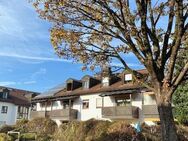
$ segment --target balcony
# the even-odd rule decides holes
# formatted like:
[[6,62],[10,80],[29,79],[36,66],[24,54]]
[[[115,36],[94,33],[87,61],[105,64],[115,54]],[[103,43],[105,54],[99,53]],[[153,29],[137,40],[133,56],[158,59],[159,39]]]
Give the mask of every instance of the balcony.
[[138,107],[132,106],[115,106],[113,107],[103,107],[102,110],[102,116],[103,118],[118,119],[131,119],[138,118],[139,112]]
[[45,111],[31,111],[30,114],[30,118],[32,119],[42,117],[40,118],[45,118],[46,116],[45,112],[46,113]]
[[144,117],[145,118],[159,118],[159,115],[157,105],[143,105],[142,109]]
[[77,110],[73,109],[57,109],[59,110],[45,111],[47,112],[43,111],[31,111],[31,119],[39,117],[48,117],[52,119],[64,120],[65,121],[69,120],[73,120],[77,119]]
[[53,119],[68,120],[72,120],[77,119],[77,110],[73,109],[68,110],[70,109],[59,109],[61,110],[56,110],[50,111],[49,116],[49,117]]

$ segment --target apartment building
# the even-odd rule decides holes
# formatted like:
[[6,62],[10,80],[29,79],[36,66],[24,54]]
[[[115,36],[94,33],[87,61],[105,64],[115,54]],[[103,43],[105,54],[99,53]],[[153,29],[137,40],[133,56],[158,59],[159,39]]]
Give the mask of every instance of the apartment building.
[[[159,120],[159,117],[155,97],[153,93],[139,83],[135,81],[130,73],[124,72],[117,74],[108,73],[111,71],[101,73],[101,75],[92,77],[88,75],[84,76],[81,80],[77,80],[72,78],[67,79],[66,83],[51,90],[32,99],[32,103],[35,107],[31,113],[31,118],[42,117],[48,117],[54,120],[59,124],[72,120],[84,121],[92,118],[96,119],[105,120],[118,120],[123,119],[132,122],[142,121],[150,122]],[[147,70],[137,70],[143,75],[147,75]]]
[[4,125],[5,124],[9,125],[13,125],[15,124],[17,120],[24,119],[29,119],[30,112],[31,108],[31,99],[35,96],[39,94],[37,93],[13,88],[5,87],[0,86],[0,126]]

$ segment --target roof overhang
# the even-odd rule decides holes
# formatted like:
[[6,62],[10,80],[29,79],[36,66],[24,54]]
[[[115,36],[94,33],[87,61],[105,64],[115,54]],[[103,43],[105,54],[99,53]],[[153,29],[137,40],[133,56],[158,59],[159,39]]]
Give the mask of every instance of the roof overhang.
[[133,94],[141,92],[140,91],[140,89],[129,89],[127,90],[121,90],[115,91],[105,92],[100,95],[101,97],[110,96],[120,95],[127,94]]
[[51,101],[64,100],[74,99],[80,97],[78,96],[65,96],[61,97],[63,96],[60,96],[56,97],[50,97],[46,98],[34,99],[33,98],[32,103],[36,103],[41,102]]

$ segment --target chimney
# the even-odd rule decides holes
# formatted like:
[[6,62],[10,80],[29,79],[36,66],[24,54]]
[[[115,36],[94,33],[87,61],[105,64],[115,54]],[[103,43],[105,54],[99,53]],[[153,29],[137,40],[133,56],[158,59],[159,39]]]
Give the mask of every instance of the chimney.
[[101,66],[102,72],[101,72],[102,86],[109,86],[110,84],[112,73],[110,66],[106,63]]
[[103,64],[101,68],[102,68],[101,76],[104,77],[110,77],[112,74],[111,67],[106,63],[107,64]]

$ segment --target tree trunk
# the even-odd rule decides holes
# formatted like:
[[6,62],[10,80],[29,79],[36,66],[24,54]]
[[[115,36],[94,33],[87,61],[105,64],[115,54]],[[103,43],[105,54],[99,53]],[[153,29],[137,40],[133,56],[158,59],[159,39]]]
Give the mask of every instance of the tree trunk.
[[159,105],[158,103],[158,108],[160,120],[161,126],[162,137],[162,141],[178,141],[178,137],[177,136],[175,124],[172,112],[172,107],[170,102],[165,102],[163,98],[162,103],[161,101]]

